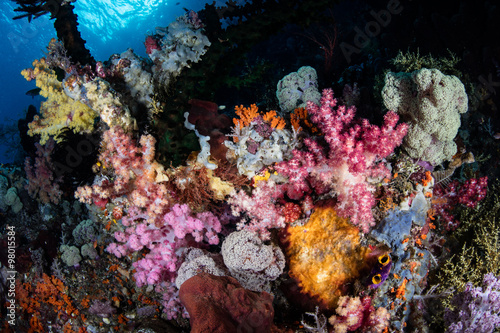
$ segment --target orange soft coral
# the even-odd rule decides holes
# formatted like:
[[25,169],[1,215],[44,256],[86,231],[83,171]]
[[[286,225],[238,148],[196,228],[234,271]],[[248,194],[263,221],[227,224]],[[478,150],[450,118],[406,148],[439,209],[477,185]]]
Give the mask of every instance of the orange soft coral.
[[[234,125],[241,129],[250,125],[253,120],[261,115],[256,104],[253,104],[249,107],[245,107],[242,105],[235,107],[235,113],[241,118],[239,119],[233,118]],[[262,117],[263,121],[267,123],[273,128],[279,129],[283,129],[285,127],[286,123],[284,119],[278,116],[276,111],[272,110],[265,113]]]
[[298,132],[302,130],[301,123],[305,124],[307,128],[309,128],[312,132],[313,133],[317,133],[318,129],[309,121],[307,109],[303,108],[296,108],[292,114],[291,112],[291,116],[290,120],[293,128]]
[[244,107],[243,105],[237,106],[235,108],[235,113],[241,118],[239,119],[233,118],[233,123],[234,121],[235,126],[239,127],[240,129],[249,125],[252,121],[255,118],[259,115],[258,108],[256,105],[257,104],[253,104],[249,107]]
[[285,127],[286,123],[284,119],[278,116],[277,117],[277,112],[273,110],[272,110],[263,115],[263,119],[265,122],[270,123],[271,128],[282,129]]
[[344,293],[346,285],[359,277],[360,271],[366,268],[366,258],[370,251],[369,249],[360,245],[359,229],[350,224],[348,219],[338,217],[332,202],[327,202],[320,207],[316,207],[308,222],[302,226],[295,226],[287,228],[289,235],[287,252],[290,262],[290,273],[297,281],[303,292],[319,299],[327,308],[331,309],[335,307],[340,296]]

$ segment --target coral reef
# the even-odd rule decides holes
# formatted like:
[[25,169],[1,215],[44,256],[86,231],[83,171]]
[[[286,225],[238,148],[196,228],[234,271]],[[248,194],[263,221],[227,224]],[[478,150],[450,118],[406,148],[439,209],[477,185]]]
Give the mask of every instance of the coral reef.
[[285,264],[285,256],[279,247],[274,245],[264,245],[257,234],[244,230],[231,233],[224,241],[222,245],[221,252],[225,264],[232,276],[238,280],[244,288],[254,291],[265,291],[270,292],[270,286],[269,282],[277,279],[283,272]]
[[96,112],[78,100],[73,99],[64,92],[63,85],[57,78],[55,71],[49,67],[45,58],[33,61],[33,68],[27,69],[22,71],[22,75],[29,81],[36,80],[36,85],[41,89],[40,95],[48,99],[42,103],[40,110],[40,116],[36,115],[34,119],[29,125],[30,131],[27,133],[32,136],[36,134],[41,135],[40,143],[43,144],[52,136],[59,134],[62,129],[66,127],[71,129],[75,132],[89,132],[93,130],[94,120],[97,116]]
[[184,257],[183,262],[177,271],[177,276],[175,280],[176,287],[180,289],[183,283],[192,277],[197,275],[202,272],[218,276],[227,276],[229,273],[224,265],[223,259],[220,254],[215,254],[199,248],[187,248]]
[[293,72],[285,76],[278,82],[276,94],[282,111],[290,112],[298,108],[305,108],[308,101],[311,101],[319,105],[321,95],[318,89],[317,74],[315,69],[309,66],[302,66],[297,72]]
[[208,38],[202,32],[202,27],[196,12],[191,11],[184,16],[179,17],[176,21],[170,23],[167,28],[156,27],[156,34],[163,37],[157,43],[162,47],[150,48],[148,54],[154,63],[153,70],[155,80],[167,86],[171,80],[180,74],[183,68],[188,67],[193,63],[197,63],[207,51],[207,49],[211,44]]
[[266,182],[260,181],[250,197],[244,190],[232,194],[228,201],[231,206],[233,215],[239,217],[245,213],[237,224],[238,229],[256,232],[262,240],[266,240],[270,239],[270,233],[269,229],[276,228],[281,228],[285,227],[285,216],[282,215],[279,207],[276,207],[275,203],[279,193],[276,189],[274,181],[270,181]]
[[491,332],[500,327],[500,306],[499,302],[500,294],[500,284],[497,278],[491,273],[484,275],[483,288],[473,286],[471,282],[467,284],[464,291],[456,295],[453,299],[453,303],[457,308],[453,311],[448,309],[445,314],[445,320],[448,326],[447,332],[451,333],[468,332]]
[[385,122],[382,128],[370,124],[366,119],[358,123],[354,121],[355,107],[338,106],[331,89],[324,89],[320,106],[309,101],[307,109],[312,121],[323,133],[328,147],[327,151],[323,150],[319,141],[309,137],[303,141],[308,150],[292,150],[293,158],[289,160],[278,163],[275,168],[279,173],[288,178],[287,195],[292,199],[301,199],[305,193],[310,193],[313,187],[316,193],[321,194],[333,190],[337,197],[337,209],[340,216],[345,217],[350,217],[352,223],[360,226],[363,232],[367,232],[375,223],[370,209],[376,204],[372,194],[372,185],[368,182],[383,178],[388,175],[388,170],[383,161],[401,142],[407,131],[407,124],[397,125],[399,117],[393,112],[388,112],[384,118]]
[[[60,40],[51,39],[44,57],[22,72],[26,79],[35,81],[42,99],[39,115],[32,105],[18,125],[26,158],[24,171],[18,164],[0,165],[0,221],[0,294],[3,306],[1,332],[291,332],[491,332],[498,328],[498,280],[500,265],[498,157],[496,74],[500,73],[500,59],[495,45],[483,45],[458,59],[456,46],[433,56],[410,49],[403,55],[401,41],[423,40],[416,32],[435,29],[427,39],[432,44],[458,38],[448,30],[453,22],[466,37],[473,28],[464,12],[488,8],[491,18],[499,11],[491,4],[470,6],[461,0],[457,15],[447,22],[449,7],[427,1],[379,4],[343,2],[337,6],[326,0],[227,1],[225,6],[208,5],[200,12],[189,11],[165,27],[158,27],[144,36],[145,58],[128,49],[96,63],[78,33],[70,0],[56,0],[50,9],[47,1],[15,0],[22,18],[34,19],[50,11]],[[420,16],[409,24],[410,12]]]
[[16,187],[9,186],[9,179],[1,175],[0,176],[0,211],[6,211],[9,209],[11,209],[13,213],[17,214],[22,210],[23,204],[20,199],[18,195],[18,191]]
[[382,333],[387,327],[390,316],[386,309],[382,307],[376,309],[372,306],[370,297],[364,297],[361,301],[358,297],[354,298],[350,298],[347,296],[342,296],[339,301],[339,304],[336,310],[336,315],[334,315],[329,318],[329,322],[333,327],[334,332],[339,332],[337,333],[359,330],[361,332],[374,332]]
[[236,113],[240,119],[233,119],[235,125],[233,129],[232,137],[232,141],[227,140],[224,143],[228,149],[227,157],[229,161],[236,163],[239,173],[251,178],[265,167],[281,161],[291,156],[290,153],[296,144],[295,134],[284,128],[285,124],[284,119],[278,116],[275,111],[269,111],[262,115],[259,112],[257,106],[254,104],[247,108],[242,106],[236,107]]
[[199,243],[218,244],[219,240],[217,234],[221,229],[221,225],[216,216],[209,212],[199,213],[195,216],[191,216],[191,212],[188,206],[175,204],[170,212],[165,215],[163,225],[159,226],[140,221],[147,219],[145,215],[129,210],[129,214],[126,219],[122,219],[122,224],[127,228],[121,232],[115,232],[114,236],[119,243],[111,243],[106,250],[120,258],[134,252],[145,248],[149,249],[149,253],[143,258],[133,263],[136,270],[134,275],[138,286],[148,284],[153,285],[162,281],[172,272],[176,271],[178,267],[176,251],[190,244]]
[[51,158],[55,143],[54,140],[51,140],[44,146],[36,142],[37,151],[34,163],[32,163],[28,157],[25,161],[25,167],[26,177],[28,180],[26,187],[32,197],[36,196],[40,198],[41,201],[45,203],[52,202],[58,204],[62,193],[59,186],[61,180],[54,169],[54,165]]

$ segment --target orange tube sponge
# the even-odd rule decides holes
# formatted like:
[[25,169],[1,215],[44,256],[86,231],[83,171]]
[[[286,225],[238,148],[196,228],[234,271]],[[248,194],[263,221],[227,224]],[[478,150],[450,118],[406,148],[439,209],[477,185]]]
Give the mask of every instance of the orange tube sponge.
[[360,272],[367,268],[366,257],[371,252],[369,248],[360,245],[359,229],[350,224],[348,219],[337,217],[333,202],[327,202],[320,207],[316,207],[308,222],[302,226],[288,227],[288,245],[287,252],[290,263],[290,275],[296,279],[303,292],[319,299],[327,308],[332,309],[336,307],[339,297],[344,294],[346,284],[352,282],[360,276]]

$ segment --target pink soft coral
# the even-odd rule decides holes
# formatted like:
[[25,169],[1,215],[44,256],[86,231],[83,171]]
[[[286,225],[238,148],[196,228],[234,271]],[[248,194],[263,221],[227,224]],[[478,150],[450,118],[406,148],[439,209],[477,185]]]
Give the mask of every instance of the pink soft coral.
[[[233,215],[242,217],[238,225],[238,230],[246,230],[256,232],[262,240],[270,240],[270,234],[269,229],[274,228],[283,228],[285,225],[285,217],[282,213],[282,209],[277,206],[275,202],[280,193],[277,189],[274,181],[270,180],[265,182],[260,180],[250,196],[243,190],[233,193],[228,202],[231,206]],[[241,215],[246,212],[246,217]],[[248,217],[249,223],[246,223]]]
[[221,224],[218,218],[210,212],[202,212],[193,216],[189,206],[176,204],[169,213],[164,216],[164,225],[157,226],[146,221],[146,215],[141,213],[137,208],[130,209],[127,217],[122,218],[122,224],[126,227],[124,231],[115,232],[115,238],[119,243],[111,243],[106,250],[120,257],[145,248],[149,248],[149,253],[133,264],[136,270],[135,277],[138,287],[147,284],[155,284],[164,280],[178,269],[177,250],[185,246],[206,243],[215,245],[219,243],[218,234],[221,230]]
[[404,124],[397,125],[399,118],[395,112],[388,112],[384,118],[384,123],[382,127],[370,124],[366,119],[354,121],[355,107],[338,106],[331,89],[324,89],[319,106],[311,102],[307,103],[307,110],[316,126],[322,131],[326,147],[322,146],[319,138],[305,138],[304,143],[308,150],[303,151],[294,150],[292,159],[278,164],[275,169],[283,175],[288,177],[289,184],[285,185],[288,196],[293,199],[299,199],[305,194],[310,193],[313,189],[318,195],[333,190],[337,197],[338,203],[336,209],[341,217],[350,217],[352,223],[359,226],[363,232],[368,232],[370,227],[374,225],[374,221],[371,209],[375,204],[373,195],[374,187],[368,182],[373,179],[380,179],[390,174],[383,159],[393,152],[402,141],[407,132],[408,126]]
[[390,315],[386,309],[382,307],[375,309],[371,302],[371,297],[366,296],[361,299],[357,297],[342,296],[339,300],[338,306],[336,310],[336,314],[329,318],[329,322],[333,327],[333,332],[338,333],[343,333],[359,330],[362,332],[380,333],[388,326]]
[[141,136],[139,144],[128,134],[118,127],[113,127],[104,133],[101,152],[99,159],[104,169],[112,177],[96,177],[92,186],[84,186],[77,189],[75,196],[83,202],[104,205],[109,201],[115,201],[114,203],[124,208],[128,206],[134,206],[142,208],[149,217],[150,222],[161,225],[163,216],[168,212],[171,204],[170,194],[165,184],[157,181],[158,173],[162,172],[162,167],[155,160],[155,138],[149,134]]
[[57,177],[55,171],[54,163],[51,156],[55,147],[55,142],[51,137],[44,146],[38,143],[35,144],[37,150],[35,160],[33,164],[28,157],[25,161],[25,170],[28,181],[26,188],[31,196],[34,197],[38,196],[42,203],[47,203],[51,202],[55,204],[59,203],[62,193],[59,185],[62,183],[62,177]]

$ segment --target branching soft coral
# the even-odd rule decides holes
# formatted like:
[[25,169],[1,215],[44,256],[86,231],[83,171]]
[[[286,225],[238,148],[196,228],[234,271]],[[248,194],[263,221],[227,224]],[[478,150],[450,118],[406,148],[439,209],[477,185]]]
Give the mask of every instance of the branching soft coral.
[[345,333],[349,331],[355,331],[359,329],[362,332],[380,333],[388,326],[390,316],[387,310],[382,307],[375,309],[371,303],[371,297],[366,296],[361,299],[358,297],[353,297],[344,296],[340,298],[338,306],[336,310],[337,315],[335,315],[329,318],[329,323],[334,327],[332,332],[339,333]]
[[29,81],[36,79],[36,85],[41,89],[40,95],[48,99],[42,103],[40,110],[41,116],[35,116],[34,121],[29,124],[29,130],[28,134],[32,136],[36,134],[41,134],[40,144],[44,144],[48,140],[49,136],[56,136],[63,128],[67,127],[71,129],[76,133],[84,132],[87,133],[93,130],[94,120],[97,116],[96,112],[84,104],[67,96],[63,89],[63,84],[57,78],[55,71],[49,67],[45,58],[33,62],[33,68],[25,69],[20,73]]
[[44,145],[37,143],[35,144],[37,148],[37,156],[33,164],[28,157],[25,161],[25,170],[28,181],[26,188],[32,197],[38,196],[43,203],[47,203],[51,202],[55,204],[59,203],[62,193],[59,185],[63,182],[60,176],[58,178],[54,169],[54,164],[51,157],[55,144],[54,140],[50,138],[48,142]]
[[359,226],[363,232],[368,232],[369,228],[375,224],[371,209],[376,204],[372,193],[374,189],[369,181],[383,178],[390,173],[385,164],[383,159],[393,152],[395,148],[400,144],[407,131],[408,126],[404,124],[397,125],[399,118],[394,112],[389,112],[385,115],[383,127],[379,127],[371,124],[365,119],[355,120],[355,107],[338,106],[331,89],[324,89],[320,106],[308,102],[307,111],[312,121],[322,132],[327,145],[326,150],[320,143],[320,139],[307,138],[303,141],[308,150],[293,150],[293,159],[276,164],[276,170],[283,175],[288,177],[287,194],[291,199],[300,199],[305,194],[314,190],[318,195],[333,190],[337,198],[338,203],[336,209],[341,217],[350,217],[352,223]]
[[125,256],[133,252],[146,248],[150,250],[144,257],[133,264],[136,270],[135,277],[138,287],[147,284],[153,285],[164,281],[178,269],[178,259],[176,251],[180,248],[189,246],[195,243],[219,244],[218,234],[222,227],[217,217],[210,212],[204,212],[194,215],[188,206],[175,204],[169,213],[164,214],[162,226],[156,226],[147,222],[147,217],[137,209],[130,209],[127,217],[122,218],[122,224],[127,228],[123,231],[116,232],[114,236],[118,242],[108,245],[107,251],[119,257]]
[[104,168],[111,171],[111,178],[105,176],[96,178],[93,185],[78,188],[75,195],[83,202],[89,203],[106,201],[117,199],[123,206],[134,206],[144,209],[151,222],[161,224],[161,217],[168,212],[171,203],[171,199],[166,186],[162,181],[168,179],[163,172],[163,167],[155,161],[155,138],[150,135],[143,135],[140,140],[139,145],[127,134],[120,128],[114,127],[103,134],[102,150],[99,158]]
[[466,285],[465,290],[454,297],[453,302],[457,307],[454,311],[447,309],[445,315],[445,320],[448,325],[447,332],[452,333],[468,332],[473,333],[486,333],[491,332],[500,327],[500,282],[493,274],[489,273],[484,276],[483,283],[483,288],[479,287],[474,287],[470,282]]
[[[260,181],[252,192],[250,197],[245,191],[241,190],[232,194],[232,196],[228,201],[232,208],[233,215],[242,217],[238,225],[238,230],[248,230],[258,233],[262,240],[268,240],[270,236],[269,228],[283,228],[285,225],[285,216],[281,213],[281,209],[276,206],[274,202],[280,194],[276,189],[276,184],[271,180],[266,182]],[[241,215],[245,212],[247,217]],[[246,223],[248,218],[250,223]]]

